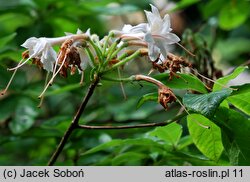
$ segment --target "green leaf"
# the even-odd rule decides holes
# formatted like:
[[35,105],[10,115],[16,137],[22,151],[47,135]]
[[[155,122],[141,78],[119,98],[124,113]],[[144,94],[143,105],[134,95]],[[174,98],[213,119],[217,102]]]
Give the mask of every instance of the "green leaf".
[[[223,150],[223,147],[221,135],[221,131],[219,127],[208,119],[201,115],[197,114],[190,114],[192,115],[188,115],[187,119],[188,123],[188,128],[191,136],[194,142],[194,143],[201,152],[207,157],[211,159],[216,161],[219,160],[221,154]],[[198,124],[199,123],[203,125],[208,126],[209,126],[209,129],[203,127]]]
[[166,141],[164,142],[169,143],[174,146],[177,146],[178,143],[182,134],[182,126],[176,123],[172,123],[166,126],[161,127],[157,127],[156,129],[151,132],[150,133],[151,136],[154,136],[160,139]]
[[185,94],[183,98],[183,103],[185,107],[189,110],[194,112],[199,113],[209,118],[211,118],[214,114],[216,110],[219,106],[221,102],[229,96],[232,92],[232,90],[230,89],[224,89],[219,91],[218,91],[200,95],[194,94]]
[[153,77],[155,78],[158,80],[159,80],[165,84],[167,86],[171,88],[180,89],[188,89],[197,91],[203,93],[207,93],[206,87],[204,86],[203,82],[196,77],[188,74],[184,74],[182,73],[176,74],[180,76],[180,78],[172,77],[174,78],[170,81],[168,80],[169,78],[169,73],[163,73],[155,76]]
[[188,135],[183,137],[179,140],[178,144],[177,149],[178,147],[178,150],[184,149],[186,147],[194,143],[193,142],[193,141],[190,135]]
[[223,87],[224,86],[231,80],[235,78],[240,74],[246,69],[247,69],[247,67],[241,66],[238,67],[229,75],[223,77],[217,80],[216,81],[216,82],[213,87],[213,91],[217,91],[222,89]]
[[5,3],[1,2],[0,12],[1,11],[12,9],[18,10],[18,8],[24,8],[26,7],[27,9],[27,6],[35,7],[35,2],[34,4],[33,0],[17,0],[13,1],[5,1],[3,2]]
[[139,165],[142,160],[148,157],[149,157],[149,155],[144,153],[134,152],[127,152],[125,153],[120,154],[116,156],[114,156],[116,157],[112,159],[112,165],[116,166],[121,165],[130,165],[128,166],[135,165]]
[[52,91],[47,92],[46,95],[47,96],[56,95],[66,92],[77,89],[83,86],[78,83],[75,84],[71,84],[63,87],[59,87],[59,88]]
[[10,122],[9,127],[13,134],[18,134],[22,133],[30,128],[33,124],[38,113],[37,112],[35,109],[34,103],[32,102],[28,99],[22,99],[17,105],[16,109],[15,110],[15,114],[13,120]]
[[233,96],[243,94],[245,94],[250,92],[250,83],[248,83],[246,84],[234,86],[231,87],[237,90],[234,90],[232,94],[231,95]]
[[249,115],[250,115],[250,100],[249,102],[250,94],[250,84],[246,84],[238,86],[234,86],[232,87],[238,90],[233,91],[233,92],[226,100],[245,113]]
[[201,11],[204,17],[207,19],[209,18],[220,11],[221,7],[223,7],[223,6],[227,0],[209,0],[211,1],[206,1],[208,2],[204,5],[203,3],[201,6],[202,10]]
[[226,155],[228,156],[229,160],[231,165],[237,165],[239,164],[240,148],[239,148],[235,139],[229,138],[225,131],[222,130],[222,140]]
[[1,105],[5,107],[0,107],[0,124],[1,122],[1,121],[5,121],[6,120],[10,117],[11,117],[12,114],[14,109],[15,109],[16,105],[16,104],[18,101],[19,97],[15,96],[11,96],[13,97],[8,97],[2,100],[1,101]]
[[1,49],[8,43],[12,40],[13,40],[16,35],[16,33],[13,33],[4,37],[0,38],[0,49]]
[[229,1],[228,4],[225,4],[220,12],[219,17],[219,24],[222,29],[229,30],[237,27],[244,23],[247,19],[249,15],[249,6],[247,1],[241,0],[240,1],[234,2]]
[[[6,31],[7,32],[14,32],[20,27],[22,27],[28,25],[32,22],[32,18],[28,16],[28,13],[24,14],[19,11],[17,12],[15,12],[3,14],[0,17],[0,23],[2,30]],[[16,21],[17,20],[19,21]]]
[[247,54],[249,51],[248,47],[250,44],[250,40],[243,37],[233,36],[229,38],[225,40],[226,39],[220,39],[216,45],[215,49],[217,54],[219,54],[218,57],[220,58],[217,60],[222,62],[220,63],[228,63],[230,60],[230,63],[233,63],[233,65],[237,65],[241,64],[239,56],[240,56],[243,54]]
[[112,140],[112,141],[101,144],[100,145],[93,148],[83,153],[82,155],[85,155],[94,153],[99,152],[99,151],[108,149],[112,147],[124,146],[133,145],[145,146],[149,146],[153,147],[153,146],[161,148],[162,146],[159,144],[149,139],[146,139],[142,138],[140,139],[133,139],[119,140],[121,139],[116,140]]
[[201,0],[181,0],[181,1],[177,3],[173,9],[170,10],[172,11],[182,10],[190,6],[199,2]]
[[[223,140],[223,144],[228,147],[224,147],[229,155],[231,153],[232,156],[229,156],[229,158],[235,158],[237,157],[237,146],[240,150],[239,159],[239,165],[250,165],[250,142],[249,144],[250,138],[250,121],[248,117],[248,119],[239,113],[231,109],[223,108],[225,107],[220,107],[216,113],[216,117],[214,119],[218,125],[220,125],[225,134],[227,138],[227,140]],[[235,159],[233,160],[236,161]]]
[[156,101],[157,103],[158,98],[158,94],[156,91],[155,93],[151,93],[143,95],[139,100],[136,107],[138,110],[145,102],[150,101]]
[[237,95],[232,96],[227,98],[228,101],[236,107],[245,113],[249,115],[250,115],[250,91],[249,93]]

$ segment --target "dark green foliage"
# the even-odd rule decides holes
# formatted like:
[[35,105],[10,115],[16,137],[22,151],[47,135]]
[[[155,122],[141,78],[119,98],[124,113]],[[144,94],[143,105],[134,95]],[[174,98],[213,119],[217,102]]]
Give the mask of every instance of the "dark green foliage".
[[183,99],[183,103],[186,108],[191,111],[199,113],[209,118],[213,117],[215,112],[219,106],[221,102],[225,99],[231,94],[232,90],[230,89],[223,89],[223,90],[210,93],[206,94],[199,95],[195,94],[188,94],[184,95]]

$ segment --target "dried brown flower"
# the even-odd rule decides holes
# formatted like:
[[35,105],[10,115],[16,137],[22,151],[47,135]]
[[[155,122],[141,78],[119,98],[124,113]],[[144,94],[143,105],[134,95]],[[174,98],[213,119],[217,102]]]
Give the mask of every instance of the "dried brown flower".
[[67,39],[62,45],[60,49],[59,55],[58,58],[58,64],[63,64],[63,65],[60,71],[60,75],[64,77],[67,77],[68,73],[68,70],[70,70],[70,73],[73,74],[76,72],[76,68],[79,68],[77,69],[82,70],[80,65],[81,63],[81,61],[79,53],[77,49],[73,44],[73,40],[71,39]]
[[169,80],[170,80],[174,77],[172,76],[180,77],[176,74],[179,70],[180,73],[182,67],[192,67],[192,64],[190,62],[183,58],[184,57],[173,55],[175,54],[168,53],[167,55],[167,59],[159,61],[159,59],[158,59],[154,62],[152,62],[153,66],[153,68],[157,70],[161,73],[167,70],[169,70],[170,74],[169,76]]
[[169,88],[165,86],[162,86],[158,88],[158,101],[167,111],[168,107],[168,103],[171,103],[176,101],[176,97],[170,88]]

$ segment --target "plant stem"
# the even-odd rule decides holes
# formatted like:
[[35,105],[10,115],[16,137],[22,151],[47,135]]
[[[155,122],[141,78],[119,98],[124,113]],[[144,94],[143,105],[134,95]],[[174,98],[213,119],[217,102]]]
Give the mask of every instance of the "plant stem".
[[106,50],[107,48],[109,43],[109,39],[115,35],[111,32],[110,32],[106,38],[103,49],[103,53],[104,57],[106,54]]
[[161,82],[151,77],[143,75],[135,75],[135,80],[138,81],[142,80],[148,82],[152,83],[159,87],[165,87],[165,85]]
[[170,120],[164,122],[154,123],[150,123],[134,125],[130,125],[114,126],[98,126],[82,125],[78,125],[77,128],[82,129],[90,129],[97,130],[102,129],[102,130],[106,129],[110,130],[108,129],[123,129],[140,128],[152,127],[161,126],[165,126],[178,120],[187,115],[186,113],[183,113]]
[[129,45],[127,43],[123,43],[119,48],[114,51],[110,57],[110,58],[107,59],[108,61],[111,60],[116,56],[117,56],[118,53],[123,49]]
[[133,75],[129,77],[125,78],[118,78],[103,76],[102,77],[103,80],[118,82],[125,82],[136,81],[140,81],[142,80],[147,82],[152,83],[159,87],[164,87],[165,85],[159,81],[151,77],[143,75],[139,75],[140,74],[136,75]]
[[88,46],[87,48],[86,46],[85,51],[89,58],[90,62],[90,66],[92,67],[96,67],[95,59],[94,56]]
[[85,96],[79,108],[72,121],[70,125],[64,134],[60,142],[52,156],[48,163],[49,166],[53,166],[56,161],[58,157],[62,151],[65,145],[71,134],[78,126],[79,120],[90,98],[94,92],[94,90],[96,87],[99,81],[99,78],[98,75],[89,87],[88,91]]
[[115,69],[116,68],[123,65],[128,62],[132,60],[133,59],[134,59],[140,56],[141,54],[141,50],[138,50],[131,55],[122,60],[114,65],[110,68],[109,68],[102,73],[105,73]]
[[135,81],[135,76],[133,75],[127,78],[118,78],[112,77],[102,76],[102,80],[104,80],[116,82],[128,82]]
[[103,60],[102,53],[99,47],[90,39],[89,41],[91,45],[94,49],[95,51],[99,61],[102,61]]

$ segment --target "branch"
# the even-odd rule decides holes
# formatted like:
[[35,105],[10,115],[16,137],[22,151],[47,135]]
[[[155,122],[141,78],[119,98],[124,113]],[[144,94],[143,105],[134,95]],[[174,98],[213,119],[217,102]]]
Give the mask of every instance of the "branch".
[[99,80],[98,76],[92,83],[89,87],[88,91],[85,96],[79,108],[72,121],[70,125],[64,134],[60,142],[48,163],[49,166],[52,166],[56,161],[58,157],[62,151],[67,141],[74,129],[75,129],[78,127],[78,123],[81,116],[90,98],[94,92],[94,90],[96,87],[99,81]]
[[77,128],[80,129],[86,129],[97,130],[101,129],[103,130],[108,129],[112,130],[113,129],[123,129],[140,128],[152,127],[161,126],[165,126],[174,122],[178,120],[186,115],[186,113],[182,113],[184,114],[181,114],[177,116],[171,120],[165,121],[166,122],[154,123],[141,124],[135,125],[131,125],[115,126],[98,126],[82,125],[78,125]]

